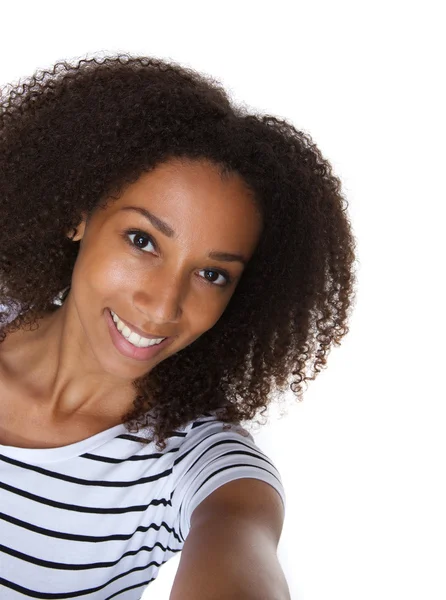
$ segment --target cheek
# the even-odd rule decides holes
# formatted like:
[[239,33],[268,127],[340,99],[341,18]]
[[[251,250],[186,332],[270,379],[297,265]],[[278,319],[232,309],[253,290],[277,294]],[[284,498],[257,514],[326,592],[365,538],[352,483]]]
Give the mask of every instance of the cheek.
[[76,290],[80,291],[84,300],[90,297],[93,303],[95,298],[105,297],[119,290],[128,289],[132,286],[132,275],[130,270],[120,261],[112,260],[108,255],[93,255],[86,253],[79,256],[75,264],[72,277],[72,287]]
[[218,321],[222,315],[228,303],[219,295],[218,291],[195,290],[188,295],[188,297],[182,305],[182,314],[180,322],[181,329],[188,339],[187,343],[191,343],[212,328]]
[[203,331],[210,329],[217,323],[223,314],[229,302],[227,298],[224,299],[219,297],[218,293],[214,292],[214,294],[210,293],[208,299],[205,296],[195,303],[195,309],[191,305],[190,310],[196,315],[196,321],[200,326]]

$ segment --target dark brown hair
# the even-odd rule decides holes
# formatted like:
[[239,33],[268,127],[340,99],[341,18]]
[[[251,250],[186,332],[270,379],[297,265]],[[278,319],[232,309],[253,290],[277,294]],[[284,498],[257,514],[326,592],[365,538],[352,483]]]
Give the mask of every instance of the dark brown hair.
[[82,212],[90,215],[103,201],[117,198],[129,183],[169,158],[207,159],[225,171],[239,173],[251,190],[264,218],[264,230],[257,248],[219,322],[190,345],[157,365],[152,371],[134,382],[135,398],[133,409],[122,418],[131,432],[150,424],[159,449],[163,449],[169,433],[211,410],[227,423],[252,420],[258,413],[264,415],[273,393],[290,387],[301,400],[303,383],[314,378],[325,365],[328,352],[349,332],[347,324],[354,297],[355,242],[339,180],[310,137],[285,120],[268,115],[250,114],[234,104],[219,83],[196,72],[158,59],[122,54],[102,59],[81,60],[75,65],[59,61],[51,71],[40,71],[23,82],[2,87],[0,111],[0,215],[2,230],[0,257],[0,304],[16,310],[17,317],[8,323],[8,312],[0,313],[1,343],[9,332],[35,326],[39,318],[58,307],[52,302],[59,291],[68,287],[79,246],[65,237],[80,221]]

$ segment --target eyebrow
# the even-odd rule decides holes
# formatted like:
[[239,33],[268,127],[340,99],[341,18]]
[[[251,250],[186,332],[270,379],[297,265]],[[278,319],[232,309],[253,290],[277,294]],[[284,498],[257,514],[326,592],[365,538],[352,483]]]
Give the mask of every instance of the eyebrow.
[[[120,210],[129,211],[135,211],[143,216],[159,231],[166,236],[170,238],[176,237],[175,231],[165,222],[145,208],[132,206],[121,207]],[[246,266],[247,262],[246,258],[243,255],[214,250],[213,250],[209,252],[208,257],[217,260],[227,262],[239,262]]]

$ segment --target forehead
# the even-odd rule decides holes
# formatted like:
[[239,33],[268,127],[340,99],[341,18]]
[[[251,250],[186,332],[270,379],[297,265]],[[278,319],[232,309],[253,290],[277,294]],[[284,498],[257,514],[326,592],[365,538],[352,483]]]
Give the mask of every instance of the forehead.
[[[172,159],[156,166],[152,171],[143,173],[138,180],[126,188],[123,195],[124,199],[134,195],[142,196],[152,202],[164,203],[196,198],[197,202],[204,197],[208,200],[207,205],[226,203],[229,210],[232,198],[238,201],[234,204],[255,204],[254,195],[242,178],[236,172],[228,172],[218,165],[206,160],[178,159]],[[212,200],[220,201],[212,204]]]
[[234,233],[238,231],[245,232],[250,229],[258,230],[261,223],[261,216],[252,192],[242,178],[234,172],[223,172],[222,168],[208,161],[200,160],[173,159],[157,166],[152,171],[143,173],[138,180],[125,188],[120,198],[109,208],[108,217],[117,213],[124,214],[123,207],[130,206],[146,208],[168,223],[175,232],[179,233],[191,226],[195,235],[208,232],[213,235],[219,234],[219,238],[226,231]]

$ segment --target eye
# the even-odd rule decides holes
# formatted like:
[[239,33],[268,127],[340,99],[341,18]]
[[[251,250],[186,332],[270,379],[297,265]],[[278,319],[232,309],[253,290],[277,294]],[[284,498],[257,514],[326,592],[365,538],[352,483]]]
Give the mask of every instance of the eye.
[[[132,247],[147,253],[152,253],[157,251],[157,247],[153,237],[141,230],[128,230],[124,232],[124,240]],[[202,273],[211,274],[211,277],[203,277],[204,281],[210,285],[223,288],[230,284],[232,280],[231,276],[226,271],[211,269],[203,269],[199,272]],[[149,249],[146,248],[149,243]]]
[[[213,276],[217,276],[217,279],[214,278],[210,280],[211,279],[204,278],[206,282],[212,285],[215,285],[219,287],[224,287],[230,283],[231,283],[232,279],[230,277],[228,273],[215,270],[211,269],[204,269],[199,272],[211,273]],[[222,278],[223,279],[223,283],[217,283],[218,277]]]
[[[134,236],[133,240],[130,240],[130,244],[140,250],[146,251],[147,242],[153,247],[154,251],[156,249],[154,241],[151,236],[144,232],[137,230],[131,230],[125,232],[127,240],[133,236]],[[149,248],[149,252],[153,252],[150,250]]]

